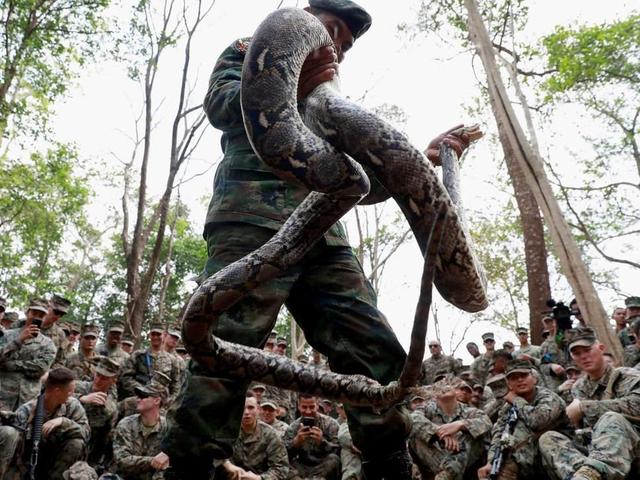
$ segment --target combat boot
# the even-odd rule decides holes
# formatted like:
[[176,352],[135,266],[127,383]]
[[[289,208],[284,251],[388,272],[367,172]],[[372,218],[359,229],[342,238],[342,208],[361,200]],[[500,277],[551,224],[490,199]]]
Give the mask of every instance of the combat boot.
[[406,449],[394,452],[386,457],[380,459],[365,461],[362,462],[362,469],[366,480],[412,480],[412,462]]
[[602,476],[597,470],[592,467],[584,465],[578,469],[571,478],[574,480],[602,480]]

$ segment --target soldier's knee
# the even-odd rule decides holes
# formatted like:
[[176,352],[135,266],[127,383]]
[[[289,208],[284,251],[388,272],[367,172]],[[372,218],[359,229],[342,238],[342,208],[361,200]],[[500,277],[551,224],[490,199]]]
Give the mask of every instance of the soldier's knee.
[[565,437],[561,433],[554,431],[547,431],[539,437],[538,443],[541,453],[550,452],[558,448],[558,441]]
[[0,445],[2,445],[4,449],[11,445],[15,445],[19,440],[20,436],[20,432],[16,429],[12,427],[8,426],[0,426]]

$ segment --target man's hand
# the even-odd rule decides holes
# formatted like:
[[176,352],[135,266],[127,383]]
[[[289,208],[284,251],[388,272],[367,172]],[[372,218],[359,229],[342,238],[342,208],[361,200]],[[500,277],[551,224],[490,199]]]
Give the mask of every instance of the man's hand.
[[487,464],[482,467],[478,469],[477,474],[479,479],[483,479],[488,478],[490,473],[491,473],[491,465],[487,463]]
[[106,404],[107,394],[103,392],[94,392],[83,396],[79,398],[80,402],[84,404],[98,405],[103,406]]
[[241,480],[250,472],[246,472],[245,470],[240,467],[235,465],[228,460],[226,460],[223,465],[225,471],[229,480]]
[[323,436],[323,433],[321,429],[315,426],[314,426],[310,428],[310,432],[309,437],[313,440],[318,444],[320,444],[322,440]]
[[[440,166],[441,164],[439,156],[440,154],[440,145],[444,143],[455,150],[459,158],[469,145],[470,141],[475,138],[473,134],[463,130],[464,125],[460,124],[435,137],[429,144],[425,153],[434,166]],[[479,135],[482,135],[478,127],[472,131],[477,131]]]
[[161,452],[152,458],[151,463],[151,467],[155,470],[166,470],[169,466],[169,457],[165,452]]
[[446,449],[454,453],[458,452],[460,448],[459,443],[457,439],[451,436],[446,436],[441,439],[441,440],[444,444],[445,449]]
[[576,427],[580,426],[580,422],[584,415],[581,409],[580,400],[575,398],[566,408],[566,412],[567,416],[572,424]]
[[464,422],[460,421],[456,421],[446,424],[442,425],[436,430],[436,434],[440,440],[447,436],[453,436],[464,428]]
[[261,476],[252,472],[248,472],[248,471],[241,475],[240,480],[260,480],[261,478]]
[[523,360],[530,361],[528,362],[533,362],[533,357],[527,354],[522,354],[518,356],[520,357],[519,358]]
[[502,399],[510,404],[514,404],[513,403],[518,396],[512,391],[508,391],[507,393]]
[[568,379],[559,386],[557,387],[557,391],[559,392],[570,391],[573,387],[576,381],[576,379]]
[[550,367],[554,374],[556,374],[556,376],[561,377],[565,375],[565,368],[558,364],[551,364]]
[[308,438],[312,438],[313,434],[312,429],[318,427],[308,427],[300,424],[298,431],[295,436],[292,443],[295,448],[300,448],[304,442]]
[[63,420],[63,417],[59,417],[50,420],[44,423],[42,429],[42,433],[43,437],[47,437],[53,430],[61,425]]
[[24,327],[21,331],[18,337],[18,342],[22,343],[29,339],[37,336],[40,330],[36,325],[29,324]]
[[298,85],[298,100],[302,100],[321,83],[332,80],[338,71],[338,58],[333,46],[327,46],[313,51],[309,54],[302,67],[300,74]]

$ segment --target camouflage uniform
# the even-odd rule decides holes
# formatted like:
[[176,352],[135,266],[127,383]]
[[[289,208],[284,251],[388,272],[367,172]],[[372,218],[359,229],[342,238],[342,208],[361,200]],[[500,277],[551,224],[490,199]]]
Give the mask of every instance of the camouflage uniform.
[[122,398],[130,397],[135,395],[134,391],[136,387],[140,387],[148,383],[156,371],[163,373],[168,376],[171,380],[169,387],[169,399],[166,403],[170,403],[178,393],[181,385],[181,380],[180,376],[176,374],[174,356],[164,351],[153,352],[149,349],[145,350],[138,350],[132,353],[122,368],[122,372],[119,380],[120,384],[119,397]]
[[[558,395],[543,387],[535,387],[535,395],[533,400],[530,404],[523,398],[517,396],[513,403],[517,409],[518,419],[511,440],[510,459],[514,461],[518,468],[518,478],[539,478],[539,464],[540,466],[538,443],[536,439],[544,432],[553,428],[566,425],[565,408],[565,403]],[[491,444],[488,454],[488,463],[491,463],[500,449],[502,435],[505,429],[506,420],[512,405],[505,403],[500,411],[497,421],[493,427]]]
[[[116,423],[118,409],[116,388],[112,388],[107,395],[106,405],[83,404],[91,429],[91,437],[88,446],[88,460],[91,465],[107,465],[110,455],[109,451],[111,444],[111,433]],[[76,386],[74,394],[77,399],[93,392],[93,383],[86,381],[76,382]]]
[[301,425],[301,418],[296,419],[289,427],[284,437],[284,441],[289,455],[292,474],[303,478],[316,476],[331,479],[338,479],[340,460],[338,455],[339,447],[337,438],[339,426],[336,420],[320,413],[316,413],[316,425],[323,433],[323,438],[320,444],[316,444],[313,440],[307,438],[300,448],[293,447],[293,441]]
[[55,368],[65,366],[66,357],[66,353],[68,345],[68,341],[66,335],[61,327],[56,322],[48,327],[43,326],[40,330],[41,334],[51,339],[56,347],[56,353],[54,362],[51,368]]
[[160,416],[158,422],[152,427],[145,427],[139,414],[135,414],[122,419],[116,427],[113,440],[113,456],[116,467],[116,472],[128,480],[156,480],[164,478],[162,472],[154,470],[151,466],[151,461],[153,457],[162,451],[160,444],[162,437],[167,432],[167,423],[165,417]]
[[87,382],[92,381],[94,376],[96,364],[95,361],[98,356],[93,351],[91,357],[86,357],[84,353],[80,350],[66,359],[65,367],[73,371],[77,380]]
[[344,422],[340,424],[338,432],[338,442],[341,448],[340,452],[341,468],[341,480],[362,480],[362,462],[361,455],[354,451],[353,441],[352,441],[347,422]]
[[556,391],[559,385],[563,383],[565,379],[557,375],[551,368],[551,364],[558,364],[564,367],[570,363],[569,353],[560,346],[563,342],[561,333],[554,337],[550,337],[545,340],[541,346],[541,361],[539,367],[540,373],[545,386],[551,390]]
[[533,358],[539,360],[542,355],[542,350],[540,346],[528,344],[526,347],[521,347],[516,350],[514,354],[514,358],[518,358],[523,355],[528,355]]
[[473,362],[471,366],[471,372],[474,379],[484,386],[490,374],[492,366],[493,357],[489,356],[485,353],[477,357]]
[[276,418],[272,424],[266,424],[268,425],[276,431],[279,435],[279,436],[283,438],[285,434],[289,427],[289,424],[283,421]]
[[106,356],[111,358],[122,366],[124,366],[130,355],[122,349],[119,345],[113,349],[109,349],[106,344],[101,344],[96,347],[95,352],[99,355]]
[[640,346],[633,344],[625,347],[624,352],[624,366],[632,368],[640,363]]
[[[491,422],[488,416],[481,410],[458,403],[457,411],[451,417],[443,412],[436,401],[430,401],[422,408],[418,409],[412,413],[413,426],[409,440],[409,445],[414,459],[425,477],[429,476],[428,472],[435,474],[445,470],[451,479],[462,480],[465,470],[471,466],[483,455],[483,437],[491,431]],[[461,447],[459,452],[454,453],[444,448],[438,441],[436,433],[439,426],[463,420],[467,431],[457,432],[456,437]]]
[[[263,345],[272,329],[281,306],[285,304],[303,330],[310,344],[328,357],[332,371],[367,374],[384,385],[399,377],[406,355],[384,316],[376,307],[376,295],[348,243],[344,229],[338,222],[315,245],[302,261],[284,274],[253,290],[241,301],[219,318],[213,333],[226,340],[256,347]],[[253,151],[244,130],[240,105],[240,76],[248,43],[246,39],[234,42],[219,58],[210,79],[204,107],[213,126],[223,131],[221,140],[224,156],[215,175],[213,196],[208,211],[204,233],[209,255],[204,274],[210,275],[258,248],[272,237],[308,193],[305,188],[282,180]],[[192,362],[184,394],[176,412],[176,422],[165,442],[172,459],[182,456],[203,457],[214,451],[225,457],[237,435],[243,410],[246,382],[211,377],[207,370]],[[374,457],[405,448],[408,418],[396,410],[382,416],[365,407],[348,407],[353,440],[366,456]]]
[[278,406],[286,409],[286,414],[282,418],[286,423],[290,423],[296,418],[297,400],[297,394],[294,392],[269,385],[265,385],[265,391],[264,396],[274,401]]
[[629,346],[634,345],[635,341],[634,339],[634,335],[628,326],[618,331],[617,335],[624,349]]
[[[84,410],[78,400],[72,397],[50,414],[45,411],[43,423],[56,418],[64,418],[63,422],[46,436],[43,435],[40,445],[38,463],[36,471],[36,478],[55,480],[63,480],[63,473],[73,464],[84,457],[86,445],[90,435],[90,427]],[[4,426],[0,428],[0,458],[0,474],[19,448],[19,444],[23,435],[16,428]],[[37,400],[33,399],[19,407],[14,418],[13,424],[27,432],[23,442],[27,442],[31,439],[32,416]],[[21,469],[25,467],[18,458],[18,464]]]
[[599,380],[593,380],[586,375],[578,379],[572,390],[574,398],[579,400],[583,414],[583,427],[592,430],[590,445],[579,445],[559,432],[548,432],[540,438],[540,448],[545,466],[560,479],[569,478],[582,466],[592,467],[608,480],[622,480],[631,470],[632,460],[640,457],[640,423],[638,419],[640,415],[640,373],[636,369],[607,367],[603,375]]
[[448,373],[457,374],[461,365],[452,357],[442,354],[437,358],[433,355],[424,361],[422,365],[422,377],[420,381],[421,385],[429,385],[434,383],[434,378],[436,373]]
[[15,410],[20,405],[36,397],[40,390],[40,377],[51,367],[56,355],[56,348],[51,339],[41,334],[20,343],[18,339],[22,329],[18,328],[6,331],[2,340],[0,351],[0,408]]
[[251,472],[259,474],[262,480],[283,480],[287,478],[289,473],[289,463],[285,446],[281,436],[271,427],[265,423],[258,420],[255,431],[247,434],[241,429],[238,437],[233,446],[233,454],[230,460],[233,464]]

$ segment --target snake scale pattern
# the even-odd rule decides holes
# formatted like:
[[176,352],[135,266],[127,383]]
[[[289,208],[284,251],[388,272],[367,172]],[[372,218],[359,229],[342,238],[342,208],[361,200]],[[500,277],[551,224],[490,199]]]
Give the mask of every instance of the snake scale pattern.
[[[418,380],[424,350],[432,283],[448,302],[471,313],[487,307],[484,275],[472,252],[470,239],[453,203],[430,163],[403,135],[381,119],[341,97],[331,83],[320,84],[300,106],[296,99],[298,79],[302,65],[309,52],[333,43],[322,23],[309,13],[299,9],[279,9],[266,18],[253,36],[245,60],[242,74],[241,99],[245,128],[256,154],[282,178],[306,187],[310,192],[272,239],[252,253],[226,267],[204,281],[190,299],[183,317],[183,339],[191,356],[214,375],[260,382],[353,404],[382,408],[402,400]],[[321,370],[259,349],[227,342],[212,335],[219,316],[259,285],[281,274],[301,259],[332,225],[369,193],[370,182],[363,166],[376,177],[401,208],[411,227],[425,260],[421,289],[407,361],[399,380],[384,386],[361,375],[345,375]]]

